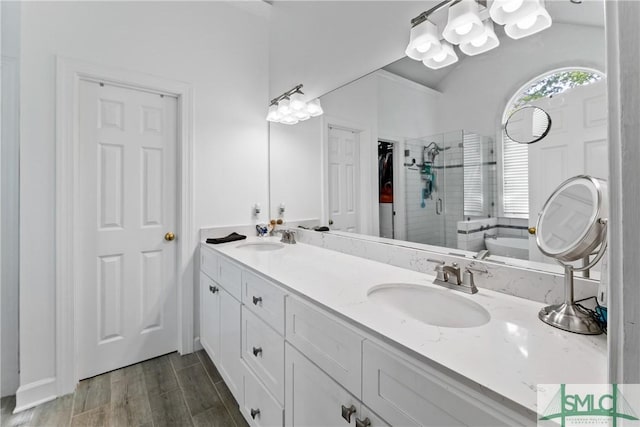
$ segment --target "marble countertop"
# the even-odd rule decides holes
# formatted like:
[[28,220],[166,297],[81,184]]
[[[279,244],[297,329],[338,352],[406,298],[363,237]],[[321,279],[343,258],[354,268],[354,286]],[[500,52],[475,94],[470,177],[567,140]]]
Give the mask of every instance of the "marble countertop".
[[[255,251],[239,248],[242,243],[279,238],[251,238],[247,240],[218,245],[203,245],[219,252],[270,278],[287,289],[319,304],[357,326],[361,327],[428,363],[436,363],[528,410],[537,412],[537,387],[542,384],[575,383],[607,383],[607,335],[585,336],[566,332],[547,325],[538,319],[538,313],[544,304],[480,288],[478,294],[470,295],[432,285],[433,276],[305,244],[288,245],[276,251]],[[482,326],[469,328],[454,328],[431,326],[371,300],[367,296],[369,289],[377,285],[398,282],[417,284],[442,290],[479,303],[491,314],[491,320]]]

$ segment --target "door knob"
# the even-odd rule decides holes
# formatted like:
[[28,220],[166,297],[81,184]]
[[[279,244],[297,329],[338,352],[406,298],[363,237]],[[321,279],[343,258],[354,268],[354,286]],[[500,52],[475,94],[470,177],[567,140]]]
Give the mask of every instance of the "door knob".
[[176,237],[174,233],[172,232],[167,232],[164,237],[165,240],[168,241],[173,241],[175,238]]
[[534,235],[536,234],[536,227],[529,227],[528,230],[529,234]]

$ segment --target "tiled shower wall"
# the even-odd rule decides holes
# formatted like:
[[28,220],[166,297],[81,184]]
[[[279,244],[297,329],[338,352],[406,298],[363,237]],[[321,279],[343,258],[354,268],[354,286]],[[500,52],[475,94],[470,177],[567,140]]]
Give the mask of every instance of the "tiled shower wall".
[[[445,149],[435,158],[435,181],[434,190],[430,199],[425,200],[425,207],[421,206],[421,191],[426,186],[418,167],[405,168],[405,183],[407,240],[414,242],[454,248],[458,247],[458,222],[466,218],[464,214],[464,151],[463,144],[465,132],[459,130],[447,133],[412,140],[405,142],[405,148],[411,151],[408,159],[415,159],[417,164],[421,164],[423,159],[423,149],[432,142]],[[483,149],[482,158],[483,165],[482,170],[484,210],[474,217],[495,217],[496,179],[495,150],[491,138],[481,136]],[[440,198],[442,202],[442,211],[439,216],[436,212],[436,206]]]
[[[407,240],[418,243],[423,243],[438,246],[445,246],[444,215],[436,214],[436,205],[438,198],[444,198],[444,194],[440,191],[444,189],[440,180],[440,171],[437,172],[434,188],[431,198],[424,200],[425,207],[421,207],[422,197],[422,190],[426,187],[418,166],[411,167],[405,167],[405,192],[406,214]],[[423,148],[432,141],[441,146],[443,145],[443,135],[432,138],[425,138],[407,141],[404,149],[410,151],[409,159],[415,159],[417,164],[422,164]],[[440,154],[435,161],[436,166],[442,166],[444,157]]]

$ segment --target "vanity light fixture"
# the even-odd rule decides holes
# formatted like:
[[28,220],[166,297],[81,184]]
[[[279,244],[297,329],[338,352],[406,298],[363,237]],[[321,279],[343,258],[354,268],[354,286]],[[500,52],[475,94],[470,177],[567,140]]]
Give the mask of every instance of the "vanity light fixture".
[[454,63],[458,61],[458,57],[452,45],[446,41],[442,42],[440,51],[435,55],[429,58],[425,58],[423,61],[424,65],[432,69],[438,69],[443,68]]
[[303,85],[300,84],[285,92],[279,96],[271,100],[266,118],[268,121],[292,125],[316,116],[324,114],[318,98],[305,102],[302,90]]
[[441,48],[441,43],[437,27],[431,22],[425,19],[425,20],[414,26],[411,30],[409,44],[404,52],[412,59],[421,61],[438,53]]
[[[544,5],[544,0],[493,0],[490,9],[487,5],[488,0],[444,0],[434,7],[411,20],[410,40],[405,52],[412,59],[422,61],[425,66],[434,69],[442,68],[457,62],[458,58],[452,45],[458,45],[461,51],[470,56],[477,55],[498,47],[500,43],[494,29],[494,22],[505,26],[505,33],[515,40],[537,33],[551,26],[552,20]],[[429,17],[448,6],[447,23],[435,23]],[[440,35],[438,27],[445,28]]]
[[484,20],[484,32],[480,36],[465,43],[461,43],[459,46],[462,52],[469,56],[474,56],[486,52],[499,46],[500,43],[498,38],[495,33],[493,21],[490,19]]
[[505,33],[510,37],[514,39],[519,39],[539,32],[551,26],[552,20],[547,10],[543,6],[531,14],[513,23],[505,25]]
[[462,0],[451,5],[448,11],[448,21],[446,26],[443,31],[443,35],[444,39],[454,44],[466,43],[481,36],[485,32],[479,11],[479,4],[474,0]]

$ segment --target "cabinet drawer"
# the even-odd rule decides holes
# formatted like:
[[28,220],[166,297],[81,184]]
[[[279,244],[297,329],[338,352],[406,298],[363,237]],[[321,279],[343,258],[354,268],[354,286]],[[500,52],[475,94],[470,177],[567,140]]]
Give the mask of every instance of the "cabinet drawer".
[[368,340],[363,343],[363,402],[375,411],[392,425],[413,426],[509,426],[524,425],[523,420],[510,418],[494,409],[487,399],[483,401],[472,395],[472,390],[450,380],[446,381],[435,372],[431,373],[411,364]]
[[200,263],[201,271],[203,272],[212,279],[218,282],[218,255],[212,251],[205,247],[201,247],[201,256]]
[[219,270],[219,277],[218,282],[233,296],[240,301],[241,299],[241,268],[229,261],[221,257],[218,258]]
[[261,318],[282,335],[284,335],[284,303],[286,294],[282,289],[262,278],[245,270],[243,273],[243,286],[242,301],[250,310]]
[[[287,382],[285,404],[285,423],[286,427],[308,426],[327,427],[354,426],[355,418],[360,416],[361,405],[359,401],[299,352],[287,343],[286,347],[286,378]],[[352,414],[344,414],[350,421],[343,418],[343,409],[351,408]]]
[[274,426],[283,427],[283,419],[284,413],[283,408],[277,401],[266,389],[249,369],[245,367],[244,380],[244,394],[241,407],[245,417],[251,425],[269,427]]
[[361,409],[357,417],[357,421],[359,421],[359,425],[370,427],[390,427],[390,425],[383,420],[369,408],[362,403]]
[[284,338],[277,333],[264,322],[245,307],[242,308],[242,357],[245,361],[273,394],[280,402],[284,402]]
[[355,396],[361,398],[361,357],[363,337],[351,330],[335,319],[296,298],[288,297],[286,312],[286,339]]

